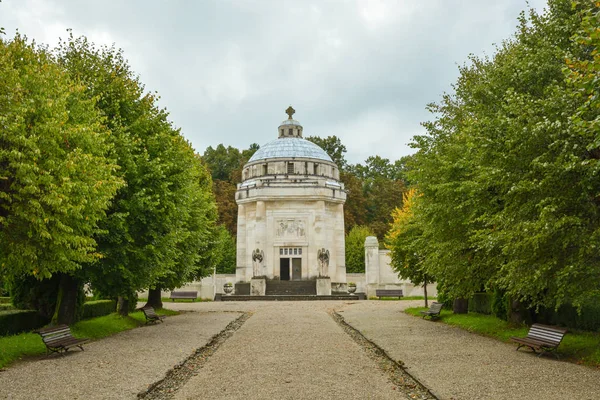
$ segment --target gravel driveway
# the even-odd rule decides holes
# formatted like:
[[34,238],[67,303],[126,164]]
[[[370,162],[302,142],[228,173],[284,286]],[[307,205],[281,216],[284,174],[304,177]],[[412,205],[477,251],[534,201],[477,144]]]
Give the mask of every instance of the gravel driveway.
[[467,332],[461,329],[411,316],[399,311],[409,306],[422,305],[422,301],[417,303],[413,302],[368,301],[355,304],[345,308],[341,314],[347,322],[386,351],[392,358],[404,362],[409,372],[439,397],[445,399],[591,399],[600,399],[600,370],[556,360],[552,357],[537,357],[526,350],[515,351],[516,345],[502,342]]
[[138,394],[162,379],[177,364],[182,371],[181,363],[203,346],[245,312],[250,312],[232,333],[224,339],[181,384],[182,388],[173,395],[177,399],[403,399],[408,398],[390,380],[389,365],[379,362],[332,318],[331,312],[336,309],[344,321],[398,362],[402,362],[411,374],[441,399],[600,399],[600,370],[533,356],[527,352],[516,352],[514,345],[503,343],[436,322],[425,321],[405,314],[400,309],[420,303],[407,301],[362,301],[352,302],[330,301],[304,302],[241,302],[167,303],[167,307],[191,312],[165,319],[165,323],[127,331],[86,345],[86,352],[73,351],[65,357],[33,359],[16,364],[0,373],[0,399],[135,399]]
[[239,317],[240,313],[190,312],[178,316],[165,318],[164,323],[146,326],[117,334],[113,336],[86,344],[83,352],[76,349],[67,353],[65,357],[54,355],[47,358],[20,362],[0,373],[0,399],[135,399],[137,394],[151,384],[164,377],[166,371],[209,341],[212,336],[217,334],[230,322]]

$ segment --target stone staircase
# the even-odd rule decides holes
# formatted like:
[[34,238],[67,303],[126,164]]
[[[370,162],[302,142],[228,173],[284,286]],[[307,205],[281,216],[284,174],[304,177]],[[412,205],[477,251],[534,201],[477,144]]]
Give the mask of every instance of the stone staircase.
[[291,281],[271,280],[267,280],[266,285],[266,290],[265,294],[268,296],[294,295],[298,296],[316,295],[316,280],[300,281]]

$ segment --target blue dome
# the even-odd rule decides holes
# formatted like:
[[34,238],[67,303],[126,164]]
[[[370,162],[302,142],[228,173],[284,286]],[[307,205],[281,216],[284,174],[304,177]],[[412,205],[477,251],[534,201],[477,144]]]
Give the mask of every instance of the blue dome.
[[327,153],[317,145],[307,140],[300,138],[284,137],[267,143],[259,148],[259,149],[250,159],[248,163],[266,159],[283,158],[283,159],[300,158],[310,158],[333,162]]

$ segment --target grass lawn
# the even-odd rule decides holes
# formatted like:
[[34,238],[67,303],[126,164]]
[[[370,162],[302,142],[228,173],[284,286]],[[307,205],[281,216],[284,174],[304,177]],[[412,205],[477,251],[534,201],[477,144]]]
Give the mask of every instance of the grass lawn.
[[[369,300],[382,300],[386,301],[390,300],[424,300],[424,296],[411,296],[401,297],[400,299],[396,296],[397,297],[380,297],[382,298],[376,297],[369,297]],[[435,301],[438,299],[435,297],[429,297],[428,295],[428,301]]]
[[[440,321],[449,325],[454,325],[466,330],[486,336],[495,338],[504,342],[509,342],[511,336],[523,337],[527,335],[528,327],[515,327],[510,325],[505,321],[493,316],[475,313],[461,314],[455,314],[448,310],[442,310]],[[569,331],[566,335],[558,348],[558,352],[562,359],[566,359],[572,362],[591,366],[600,367],[600,333],[595,332]],[[426,310],[425,307],[407,308],[405,312],[412,315],[421,317],[420,311]]]
[[[214,300],[210,299],[206,299],[198,298],[194,300],[192,299],[176,299],[175,302],[210,302]],[[172,302],[174,301],[167,297],[164,297],[160,299],[165,303],[174,303]],[[146,302],[148,298],[138,298],[138,302]]]
[[[98,339],[112,335],[119,332],[139,327],[145,323],[145,317],[141,311],[137,311],[124,318],[115,313],[78,322],[71,327],[74,337],[84,337],[92,339]],[[39,335],[34,333],[24,333],[17,335],[0,337],[0,368],[6,367],[13,362],[26,356],[45,354],[46,349]],[[171,310],[161,309],[156,311],[160,315],[177,315],[178,313]]]

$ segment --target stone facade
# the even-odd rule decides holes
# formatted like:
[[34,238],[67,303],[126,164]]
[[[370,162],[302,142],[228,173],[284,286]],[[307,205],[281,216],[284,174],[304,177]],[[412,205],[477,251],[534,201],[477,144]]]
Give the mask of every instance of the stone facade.
[[339,178],[339,169],[327,154],[318,146],[302,138],[303,129],[299,122],[291,118],[293,108],[288,119],[279,126],[277,139],[262,146],[242,169],[242,182],[237,186],[236,199],[238,210],[236,282],[248,282],[255,276],[287,280],[305,280],[328,275],[333,282],[346,283],[344,221],[343,208],[347,195]]

